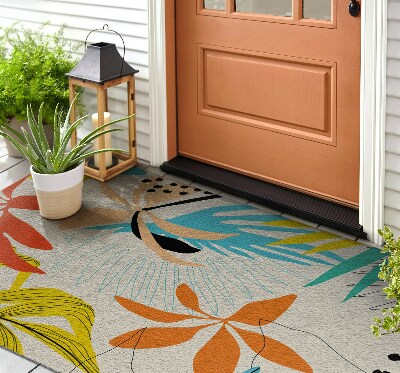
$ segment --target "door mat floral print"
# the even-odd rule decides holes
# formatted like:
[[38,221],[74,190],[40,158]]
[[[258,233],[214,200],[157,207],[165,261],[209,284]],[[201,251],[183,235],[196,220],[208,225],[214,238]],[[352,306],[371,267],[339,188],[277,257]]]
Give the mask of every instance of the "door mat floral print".
[[393,358],[400,350],[398,335],[388,335],[378,339],[372,336],[370,325],[380,309],[390,305],[381,290],[384,283],[377,281],[378,265],[384,257],[380,250],[244,204],[238,204],[219,195],[147,173],[144,169],[135,168],[106,183],[87,178],[84,183],[84,203],[79,213],[67,219],[54,221],[41,219],[31,179],[26,178],[3,190],[0,196],[0,345],[60,372],[159,372],[165,373],[324,372],[328,373],[357,372],[400,372],[400,362]]

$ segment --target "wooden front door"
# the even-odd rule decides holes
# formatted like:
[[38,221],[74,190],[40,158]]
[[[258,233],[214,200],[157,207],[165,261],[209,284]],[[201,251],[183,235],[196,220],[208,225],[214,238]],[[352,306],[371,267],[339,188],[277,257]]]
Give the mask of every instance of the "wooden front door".
[[181,155],[254,177],[354,206],[358,204],[359,176],[360,18],[349,15],[349,0],[176,0],[177,85],[178,95],[178,151]]

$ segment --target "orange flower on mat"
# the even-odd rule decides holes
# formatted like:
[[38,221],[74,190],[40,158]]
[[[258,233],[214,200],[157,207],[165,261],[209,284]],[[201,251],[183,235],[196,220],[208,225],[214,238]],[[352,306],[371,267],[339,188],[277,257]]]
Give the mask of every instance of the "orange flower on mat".
[[222,324],[216,333],[196,354],[193,363],[193,369],[195,373],[234,372],[240,357],[240,347],[234,336],[230,332],[230,328],[236,331],[246,344],[256,353],[260,356],[274,363],[302,372],[308,373],[313,371],[308,363],[289,347],[278,341],[254,332],[242,329],[230,323],[237,322],[253,326],[263,326],[272,322],[282,315],[291,305],[297,297],[293,294],[273,299],[253,302],[244,306],[228,318],[219,318],[208,314],[200,308],[198,297],[188,285],[182,284],[176,288],[176,295],[181,304],[197,313],[198,315],[177,314],[156,309],[119,296],[114,297],[123,307],[135,314],[153,321],[168,323],[172,323],[190,319],[194,319],[206,321],[204,325],[189,327],[151,327],[131,331],[123,334],[111,340],[110,344],[121,348],[138,349],[160,348],[176,345],[190,340],[198,331],[217,324]]
[[6,266],[22,272],[45,273],[40,269],[35,267],[24,260],[14,251],[13,247],[6,234],[11,237],[16,241],[28,247],[43,250],[51,250],[52,247],[48,240],[28,224],[14,216],[9,209],[16,209],[37,210],[39,209],[36,196],[22,196],[12,197],[13,191],[25,180],[23,179],[0,191],[0,262]]

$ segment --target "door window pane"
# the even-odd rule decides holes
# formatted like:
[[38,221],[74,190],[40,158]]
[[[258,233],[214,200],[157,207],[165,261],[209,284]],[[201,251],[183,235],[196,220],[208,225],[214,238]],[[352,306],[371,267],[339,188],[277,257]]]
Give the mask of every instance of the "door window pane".
[[331,13],[332,11],[332,0],[303,0],[303,18],[313,19],[330,20],[332,19]]
[[226,8],[226,0],[204,0],[204,8],[208,9],[217,10],[225,10]]
[[254,13],[261,14],[268,14],[282,16],[292,16],[292,0],[235,0],[235,11],[238,12]]

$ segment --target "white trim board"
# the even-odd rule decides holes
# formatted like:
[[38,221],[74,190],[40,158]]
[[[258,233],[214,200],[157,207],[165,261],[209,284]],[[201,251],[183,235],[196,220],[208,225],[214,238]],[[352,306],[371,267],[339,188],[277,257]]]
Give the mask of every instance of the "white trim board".
[[380,0],[364,0],[362,4],[361,73],[360,106],[361,121],[360,134],[361,145],[360,150],[360,207],[359,212],[360,222],[368,236],[369,240],[377,244],[382,244],[381,238],[376,231],[384,225],[384,191],[385,169],[385,135],[386,113],[386,68],[387,46],[387,2]]
[[148,0],[149,24],[149,99],[150,121],[150,162],[152,166],[160,166],[163,162],[167,160],[167,109],[166,76],[166,56],[165,25],[165,0]]
[[[363,0],[361,10],[362,19],[360,109],[361,116],[360,135],[360,222],[371,241],[381,244],[380,237],[377,233],[377,229],[383,226],[385,155],[385,126],[386,104],[386,66],[387,32],[387,2],[380,0]],[[158,166],[167,160],[167,134],[166,69],[165,16],[165,1],[149,0],[149,53],[150,97],[150,140],[151,162],[152,166]]]

